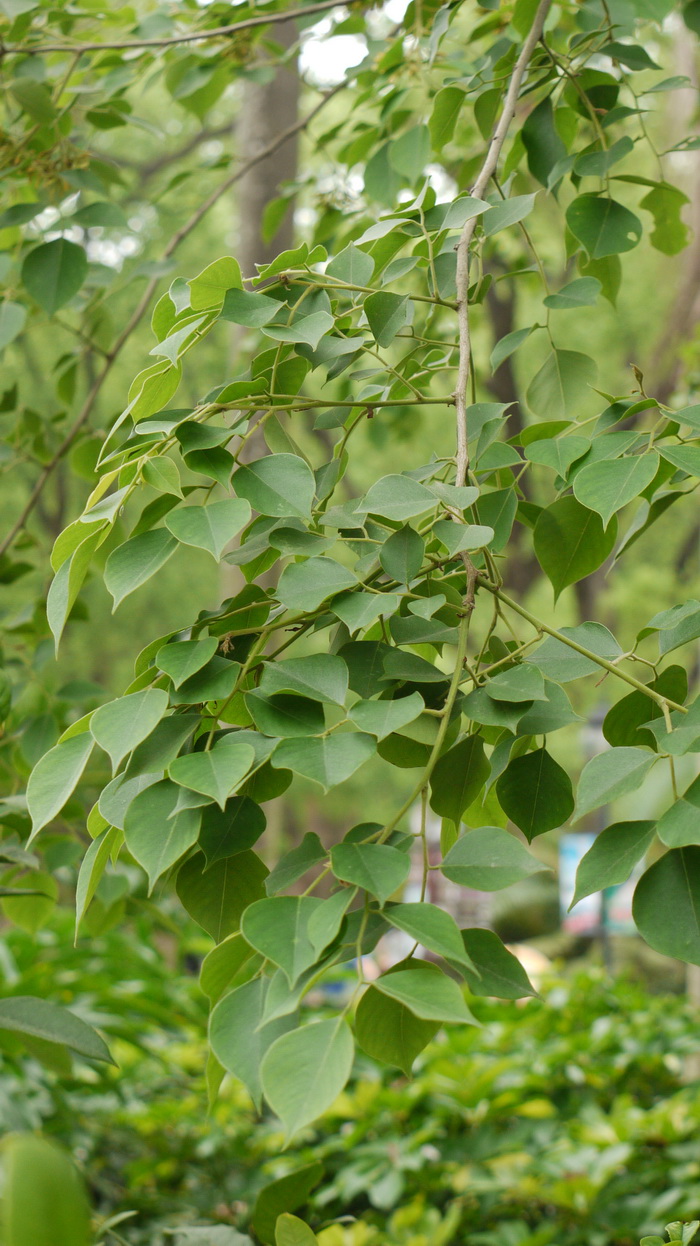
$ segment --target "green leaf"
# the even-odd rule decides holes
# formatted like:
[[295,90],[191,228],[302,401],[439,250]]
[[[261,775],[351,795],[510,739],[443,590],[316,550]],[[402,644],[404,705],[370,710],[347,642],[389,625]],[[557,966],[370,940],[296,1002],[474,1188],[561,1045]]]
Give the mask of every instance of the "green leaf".
[[533,327],[527,327],[507,334],[497,342],[491,353],[490,360],[491,372],[496,372],[503,362],[513,354],[527,339],[533,331]]
[[214,636],[199,640],[189,640],[166,645],[159,649],[155,656],[155,662],[158,668],[170,677],[176,689],[180,688],[183,683],[207,664],[216,652],[219,642]]
[[217,741],[211,749],[189,753],[175,759],[170,768],[170,776],[177,784],[212,797],[223,811],[228,799],[241,784],[255,760],[255,752],[249,744],[239,742],[228,736]]
[[125,756],[133,751],[136,746],[148,737],[166,713],[168,706],[168,694],[160,689],[146,689],[120,698],[99,707],[93,714],[90,721],[90,730],[95,741],[111,758],[113,775]]
[[208,869],[202,852],[194,854],[179,868],[176,886],[177,894],[183,906],[193,919],[219,943],[229,935],[238,930],[242,913],[250,905],[264,896],[264,883],[268,870],[258,856],[250,850],[218,862]]
[[537,441],[526,447],[525,456],[529,461],[551,467],[562,477],[566,477],[569,467],[591,449],[591,443],[588,438],[575,435],[558,438],[546,438]]
[[433,526],[434,535],[438,538],[452,556],[466,550],[471,551],[485,547],[493,541],[495,535],[493,527],[482,525],[459,524],[449,520],[438,520]]
[[351,634],[368,627],[380,616],[390,616],[398,609],[400,598],[394,593],[366,593],[357,591],[344,593],[336,598],[330,603],[329,608],[348,628]]
[[486,929],[475,928],[461,931],[464,948],[478,971],[478,975],[466,969],[464,975],[470,990],[474,995],[489,996],[504,999],[518,999],[537,994],[520,962],[504,945],[494,932]]
[[434,99],[429,124],[430,137],[432,148],[436,153],[441,151],[443,146],[452,139],[459,114],[465,102],[466,96],[463,89],[453,86],[445,86],[438,91]]
[[296,695],[282,694],[266,697],[259,692],[254,691],[244,694],[245,705],[258,730],[269,736],[285,738],[315,735],[321,734],[326,726],[323,708],[318,702]]
[[591,258],[597,259],[631,250],[639,243],[642,233],[642,225],[638,217],[613,199],[592,194],[584,194],[573,200],[566,212],[567,226],[576,239],[582,244]]
[[357,702],[349,712],[349,718],[360,730],[371,734],[382,740],[415,720],[424,711],[424,700],[418,692],[413,692],[407,697],[402,697],[395,700],[369,700]]
[[313,351],[317,348],[322,337],[333,329],[335,323],[333,318],[328,312],[319,311],[292,320],[289,325],[267,324],[262,327],[263,333],[274,340],[282,342],[303,343],[309,346]]
[[143,468],[143,481],[161,493],[171,494],[180,498],[183,497],[179,472],[175,463],[169,458],[165,456],[156,456],[147,460]]
[[591,306],[596,303],[602,288],[600,281],[593,277],[580,277],[568,283],[557,292],[544,298],[544,305],[555,310],[563,310],[574,309],[584,306]]
[[23,111],[41,125],[51,123],[56,117],[56,110],[54,106],[49,88],[43,83],[27,77],[15,79],[10,85],[10,91]]
[[240,672],[240,664],[222,656],[215,655],[196,673],[183,680],[176,694],[172,694],[172,699],[179,703],[190,704],[226,698],[233,692]]
[[550,830],[560,827],[568,820],[574,809],[574,798],[569,777],[565,770],[555,762],[546,749],[542,748],[511,760],[497,782],[496,789],[500,805],[509,818],[519,827],[530,841],[536,836]]
[[490,236],[503,229],[519,222],[529,215],[533,208],[537,196],[537,192],[530,194],[514,196],[490,208],[483,214],[482,221],[485,236]]
[[545,695],[544,679],[539,671],[531,665],[519,664],[492,677],[484,686],[487,693],[490,697],[498,701],[515,702],[521,702],[544,699]]
[[527,403],[538,416],[545,418],[572,417],[588,396],[588,391],[595,385],[597,378],[597,366],[589,356],[576,351],[553,349],[529,385],[527,392]]
[[481,891],[496,891],[509,886],[547,868],[544,864],[532,856],[515,836],[498,827],[486,826],[476,828],[461,836],[447,854],[440,868],[445,877],[458,884]]
[[0,1030],[8,1030],[55,1044],[61,1044],[87,1058],[111,1064],[115,1063],[104,1041],[93,1028],[67,1009],[42,999],[31,996],[14,996],[0,1001]]
[[583,467],[574,480],[574,493],[581,505],[599,513],[605,528],[614,514],[641,493],[653,479],[658,469],[659,459],[655,452],[647,452],[640,455],[593,463]]
[[483,741],[479,736],[471,735],[461,740],[439,758],[433,770],[430,781],[431,789],[430,804],[435,813],[458,824],[464,811],[474,802],[489,776],[490,767],[484,753]]
[[317,1186],[323,1175],[323,1166],[319,1161],[315,1161],[294,1170],[264,1186],[258,1195],[253,1212],[252,1221],[255,1232],[261,1240],[271,1246],[275,1237],[275,1226],[281,1213],[293,1211],[305,1205],[312,1190]]
[[[90,1210],[83,1182],[69,1155],[45,1137],[28,1132],[6,1134],[2,1147],[3,1177],[2,1239],[6,1246],[50,1246],[60,1242],[62,1246],[84,1246],[91,1239]],[[33,1038],[32,1047],[39,1048],[38,1055],[48,1064],[42,1039]],[[23,0],[11,0],[20,4]]]
[[59,743],[43,755],[31,773],[27,787],[27,805],[32,821],[32,830],[29,842],[58,814],[73,792],[81,777],[94,747],[94,741],[90,732],[83,732]]
[[74,550],[72,554],[61,564],[49,588],[46,601],[47,621],[54,637],[57,653],[63,630],[77,598],[92,560],[93,555],[103,538],[102,526],[87,536]]
[[241,293],[241,273],[239,263],[231,257],[223,257],[209,264],[198,276],[187,283],[190,291],[190,306],[193,311],[222,307],[228,291],[233,289]]
[[353,1038],[346,1021],[341,1018],[333,1018],[306,1025],[280,1037],[270,1047],[262,1061],[260,1072],[265,1098],[284,1124],[288,1139],[330,1108],[344,1087],[350,1075],[354,1052]]
[[219,318],[251,328],[259,328],[267,324],[279,313],[281,306],[280,302],[263,294],[229,287],[225,295],[221,312]]
[[226,802],[223,810],[211,805],[204,808],[199,835],[199,845],[207,858],[207,869],[218,860],[226,859],[250,848],[256,843],[266,829],[266,817],[261,807],[247,796],[233,798]]
[[124,824],[126,846],[131,854],[147,873],[150,894],[159,878],[179,860],[197,841],[202,811],[198,808],[186,808],[176,812],[181,790],[168,779],[163,779],[137,794],[127,809]]
[[447,911],[425,901],[392,905],[385,910],[385,915],[391,925],[403,931],[429,951],[448,960],[470,969],[474,967],[464,948],[460,932],[454,919]]
[[662,253],[669,256],[677,255],[688,245],[689,229],[682,219],[681,214],[684,207],[688,202],[687,196],[678,188],[663,183],[653,187],[641,201],[639,206],[653,215],[655,228],[651,231],[650,240],[653,246]]
[[188,506],[171,511],[166,517],[165,522],[167,528],[179,542],[207,550],[218,563],[226,546],[241,529],[251,520],[251,507],[245,499],[235,499],[225,499],[202,506]]
[[343,659],[333,654],[315,654],[309,656],[265,663],[259,689],[266,695],[281,693],[293,693],[316,701],[329,702],[343,706],[347,695],[348,685],[348,669]]
[[314,557],[299,563],[293,563],[284,568],[278,584],[277,595],[280,602],[290,610],[306,613],[316,610],[327,598],[357,584],[357,577],[353,572],[329,557]]
[[174,553],[178,545],[177,540],[163,528],[159,528],[144,532],[120,545],[110,554],[105,564],[104,577],[105,585],[113,598],[113,612],[124,598],[152,577]]
[[535,702],[518,721],[518,735],[546,735],[572,723],[583,721],[580,715],[575,713],[563,688],[547,679],[545,683],[545,700]]
[[466,1006],[462,992],[457,982],[441,973],[426,973],[413,967],[384,974],[372,984],[377,990],[404,1005],[412,1014],[420,1019],[429,1021],[478,1024]]
[[577,157],[574,165],[575,173],[580,177],[590,176],[604,179],[613,166],[634,150],[634,141],[626,134],[609,147],[598,150],[584,152]]
[[318,957],[335,939],[341,928],[346,911],[356,895],[355,889],[344,888],[328,897],[311,916],[308,925],[308,935]]
[[29,294],[48,315],[52,315],[72,299],[81,287],[87,274],[87,258],[84,248],[61,238],[36,247],[26,255],[22,268],[22,281]]
[[605,527],[597,513],[585,507],[574,497],[565,496],[541,511],[534,528],[534,547],[537,560],[552,584],[556,600],[564,588],[583,579],[601,566],[612,551],[617,533],[617,522],[611,522]]
[[105,201],[85,205],[73,214],[72,221],[84,228],[101,227],[109,227],[128,228],[128,219],[122,208],[117,204]]
[[77,880],[75,904],[76,910],[75,933],[77,938],[81,921],[94,895],[112,851],[121,843],[121,833],[117,828],[109,827],[89,845],[81,864]]
[[301,974],[315,962],[316,954],[307,934],[308,920],[323,901],[311,896],[274,896],[258,901],[247,908],[241,919],[241,932],[248,943],[285,973],[290,987],[294,987]]
[[406,131],[397,138],[391,141],[389,145],[389,161],[392,168],[413,184],[423,178],[425,166],[429,162],[431,146],[429,128],[424,125],[417,125]]
[[370,489],[363,500],[363,511],[375,513],[382,517],[402,522],[421,514],[436,506],[436,496],[421,483],[405,476],[394,474],[379,479]]
[[288,1213],[283,1213],[278,1217],[275,1232],[275,1240],[276,1246],[316,1246],[318,1239],[311,1229],[299,1218]]
[[275,895],[301,878],[313,865],[326,860],[327,853],[318,836],[315,832],[307,832],[304,836],[302,842],[279,859],[266,880],[266,891],[268,896]]
[[661,817],[656,828],[660,840],[670,848],[680,848],[694,844],[700,844],[700,778],[696,778],[684,793]]
[[579,820],[590,812],[631,791],[639,789],[650,768],[658,758],[654,755],[632,747],[617,747],[597,755],[586,764],[579,779],[575,820]]
[[326,791],[344,782],[376,752],[375,741],[369,735],[358,733],[344,733],[321,738],[288,739],[279,744],[272,758],[272,765],[276,768],[286,768],[319,784]]
[[290,1015],[263,1024],[263,1014],[268,985],[268,979],[258,977],[223,996],[212,1010],[209,1025],[209,1040],[213,1053],[226,1070],[239,1079],[247,1088],[259,1112],[262,1104],[262,1088],[260,1080],[260,1064],[268,1049],[275,1040],[295,1026],[296,1018]]
[[371,844],[343,843],[331,848],[331,868],[336,878],[359,887],[368,892],[378,900],[381,907],[406,882],[410,869],[410,860],[407,854],[386,844]]
[[638,862],[644,857],[654,838],[657,825],[652,821],[629,821],[612,824],[597,835],[592,846],[582,858],[577,869],[575,893],[570,908],[589,895],[609,887],[619,885],[626,882]]
[[367,253],[351,243],[341,251],[327,266],[326,274],[350,285],[366,286],[371,278],[375,267],[373,258]]
[[[402,1003],[384,994],[372,985],[363,994],[357,1008],[355,1018],[355,1036],[360,1047],[371,1057],[383,1063],[400,1067],[407,1077],[411,1075],[412,1066],[417,1056],[438,1031],[440,1022],[420,1020]],[[410,961],[412,972],[439,973],[438,967],[424,961]],[[393,968],[388,973],[400,972],[404,962]]]
[[693,445],[660,447],[662,457],[679,469],[695,477],[700,477],[700,446]]
[[529,171],[543,186],[547,187],[549,176],[557,163],[567,155],[567,149],[556,127],[551,99],[546,96],[528,115],[522,127],[521,134],[527,157]]
[[278,453],[258,460],[239,468],[233,479],[233,486],[237,495],[247,500],[253,508],[262,514],[283,518],[294,516],[304,519],[310,517],[315,491],[315,482],[313,474],[307,463],[297,455]]
[[[549,636],[526,661],[538,667],[546,678],[560,684],[588,675],[601,672],[601,667],[593,659],[579,653],[564,642]],[[560,629],[560,634],[610,662],[622,654],[622,649],[615,638],[603,624],[587,622],[576,627]]]
[[639,931],[650,947],[664,955],[693,964],[700,964],[700,848],[693,846],[670,850],[647,870],[638,882],[633,899],[633,917]]
[[253,951],[239,933],[229,936],[207,953],[203,960],[199,978],[199,986],[209,999],[212,1006],[225,994],[229,986],[246,963],[253,955]]
[[[656,747],[655,738],[652,732],[644,727],[652,720],[662,718],[663,712],[661,706],[653,702],[648,695],[638,691],[633,691],[616,703],[608,712],[603,723],[603,733],[608,743],[614,746],[643,746]],[[676,665],[669,667],[657,678],[648,683],[649,688],[680,703],[684,702],[687,695],[687,674],[684,668]]]
[[20,304],[5,299],[0,305],[0,352],[23,331],[26,320],[26,309]]
[[392,534],[382,546],[380,554],[380,563],[387,575],[399,583],[408,585],[417,575],[422,565],[425,547],[422,539],[414,529],[407,525]]
[[379,347],[389,347],[399,331],[413,321],[413,304],[407,295],[402,296],[388,291],[380,291],[365,297],[364,308],[371,331]]

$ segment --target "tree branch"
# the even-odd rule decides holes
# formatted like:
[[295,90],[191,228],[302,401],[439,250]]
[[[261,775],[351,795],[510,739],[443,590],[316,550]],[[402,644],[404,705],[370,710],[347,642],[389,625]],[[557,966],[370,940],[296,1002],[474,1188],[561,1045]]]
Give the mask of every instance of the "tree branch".
[[[46,53],[63,53],[80,54],[90,51],[119,50],[138,48],[160,48],[233,35],[239,31],[299,18],[338,7],[341,0],[319,0],[319,2],[291,11],[265,13],[229,25],[172,37],[106,42],[89,42],[77,44],[12,45],[3,47],[2,54],[40,55]],[[342,0],[343,5],[348,6],[360,2],[360,0]]]
[[[478,218],[473,216],[464,226],[457,247],[457,274],[456,278],[459,333],[459,360],[456,390],[457,424],[457,465],[456,484],[460,486],[466,483],[469,467],[467,415],[467,389],[470,373],[471,348],[468,298],[469,278],[469,250]],[[545,20],[551,5],[551,0],[541,0],[532,26],[516,61],[505,98],[500,118],[489,144],[483,165],[470,193],[477,198],[482,198],[495,171],[516,107],[522,81],[532,54],[541,36]]]
[[[103,366],[89,390],[82,407],[69,431],[48,464],[44,466],[21,513],[0,546],[0,557],[9,549],[32,513],[47,481],[72,445],[80,430],[89,418],[106,379],[126,342],[148,309],[159,279],[154,277],[148,283],[141,299],[124,328],[107,354]],[[347,85],[345,80],[323,95],[322,99],[305,116],[281,133],[271,142],[220,184],[174,235],[165,249],[162,258],[166,261],[224,194],[254,166],[271,155],[294,134],[306,128],[325,105]]]

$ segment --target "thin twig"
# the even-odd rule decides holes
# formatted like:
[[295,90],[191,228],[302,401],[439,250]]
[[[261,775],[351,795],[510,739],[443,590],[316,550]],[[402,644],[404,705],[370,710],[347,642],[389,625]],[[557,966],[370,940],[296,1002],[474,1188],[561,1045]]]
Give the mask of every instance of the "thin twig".
[[[249,18],[224,26],[170,37],[106,42],[89,42],[78,44],[41,44],[34,47],[30,45],[8,45],[3,48],[3,54],[39,55],[46,53],[65,53],[80,54],[91,51],[120,50],[139,48],[159,48],[229,36],[246,29],[297,19],[339,6],[339,0],[319,0],[319,2],[292,11],[270,12]],[[341,0],[346,7],[360,0]]]
[[[146,313],[158,284],[158,278],[154,277],[148,283],[141,299],[126,325],[107,354],[104,365],[93,383],[73,424],[51,460],[42,470],[21,513],[0,546],[0,557],[9,549],[32,513],[47,481],[72,445],[80,430],[89,418],[109,372],[131,334]],[[271,155],[291,137],[306,127],[326,104],[346,86],[345,80],[323,95],[322,99],[301,119],[283,131],[265,147],[228,177],[201,205],[173,237],[163,253],[163,259],[167,260],[224,194],[252,168]]]
[[[471,349],[468,296],[469,282],[469,250],[478,219],[473,217],[464,225],[457,247],[457,274],[456,278],[459,331],[459,360],[456,390],[457,426],[457,464],[456,485],[461,486],[466,483],[469,469],[467,411],[467,389],[469,380]],[[531,29],[523,45],[514,67],[498,124],[490,141],[482,168],[470,192],[475,198],[482,198],[494,173],[511,123],[515,114],[521,84],[532,54],[541,36],[545,20],[551,5],[551,0],[541,0]]]

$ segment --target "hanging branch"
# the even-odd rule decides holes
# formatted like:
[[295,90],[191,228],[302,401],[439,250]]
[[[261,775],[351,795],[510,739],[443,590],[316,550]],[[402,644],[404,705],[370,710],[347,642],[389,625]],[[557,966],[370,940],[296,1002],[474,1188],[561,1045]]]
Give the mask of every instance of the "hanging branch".
[[[226,37],[248,29],[301,18],[338,7],[338,0],[319,0],[319,2],[294,10],[261,15],[249,18],[224,26],[170,37],[135,40],[125,40],[109,42],[87,42],[79,44],[43,44],[35,46],[11,45],[3,47],[0,55],[14,54],[37,55],[52,53],[69,53],[78,55],[90,51],[121,50],[144,48],[160,48]],[[359,3],[359,0],[343,0],[346,6]]]
[[[456,278],[459,333],[459,360],[456,390],[457,426],[457,462],[456,485],[461,486],[466,483],[469,467],[467,414],[467,386],[469,382],[471,346],[468,297],[469,279],[469,250],[478,218],[473,216],[464,226],[457,247],[457,274]],[[476,198],[482,198],[494,173],[511,123],[514,117],[521,84],[532,54],[541,36],[545,20],[551,6],[551,0],[541,0],[532,26],[515,64],[498,124],[491,140],[480,172],[470,192]]]
[[[106,355],[104,364],[91,387],[73,424],[50,461],[43,468],[20,515],[0,545],[0,557],[9,550],[35,508],[47,481],[70,448],[79,432],[91,415],[103,385],[121,351],[147,310],[158,284],[158,278],[154,277],[148,283],[142,297],[127,323]],[[278,150],[290,137],[306,128],[326,104],[346,86],[348,82],[344,81],[323,95],[322,99],[305,116],[282,132],[264,148],[221,183],[173,236],[163,253],[162,259],[167,260],[224,194],[252,168]]]

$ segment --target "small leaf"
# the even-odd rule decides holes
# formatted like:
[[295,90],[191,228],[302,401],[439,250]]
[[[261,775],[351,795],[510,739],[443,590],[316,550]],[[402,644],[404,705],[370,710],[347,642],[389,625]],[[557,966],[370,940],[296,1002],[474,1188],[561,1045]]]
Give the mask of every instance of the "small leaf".
[[672,848],[678,848],[700,843],[700,778],[696,778],[688,788],[661,817],[656,828],[661,842]]
[[581,277],[569,282],[556,293],[545,297],[543,301],[545,306],[555,310],[566,310],[595,305],[602,288],[600,281],[593,277]]
[[157,667],[169,676],[172,680],[174,686],[177,690],[185,681],[204,667],[214,655],[218,647],[218,639],[213,636],[199,640],[189,640],[165,645],[156,652],[155,659]]
[[105,565],[104,582],[114,601],[113,612],[124,598],[148,580],[160,569],[176,550],[179,542],[163,527],[144,532],[120,545],[110,554]]
[[[355,1032],[358,1045],[370,1056],[380,1062],[400,1067],[407,1077],[411,1075],[412,1066],[417,1056],[438,1031],[440,1022],[422,1020],[407,1008],[405,1004],[381,992],[371,985],[363,994],[357,1008],[355,1018]],[[401,965],[410,964],[412,972],[439,973],[437,966],[425,961],[409,961],[389,970],[389,973],[401,972]]]
[[521,963],[504,945],[494,932],[486,929],[475,928],[461,931],[465,950],[478,971],[478,976],[466,968],[464,975],[470,990],[473,994],[506,999],[518,999],[536,994]]
[[189,304],[193,311],[222,307],[228,291],[233,290],[242,294],[240,265],[231,257],[224,257],[211,263],[195,278],[188,282],[190,294]]
[[381,907],[406,882],[410,869],[410,860],[407,854],[386,844],[369,844],[343,843],[331,848],[331,868],[336,878],[359,887],[368,892],[378,900]]
[[288,1213],[283,1213],[278,1217],[275,1230],[275,1240],[276,1246],[317,1246],[318,1239],[311,1229],[300,1218]]
[[288,739],[279,744],[272,758],[272,765],[277,768],[286,768],[317,783],[327,791],[345,781],[376,752],[376,744],[369,735],[357,733],[344,733],[321,738]]
[[239,468],[233,479],[233,486],[238,496],[246,499],[254,509],[262,514],[283,518],[294,516],[304,519],[310,517],[315,491],[315,482],[313,474],[305,461],[297,455],[280,453],[263,458]]
[[700,846],[671,849],[647,869],[637,884],[633,901],[633,917],[640,934],[655,951],[688,963],[700,965]]
[[175,538],[182,543],[204,549],[211,554],[218,563],[226,546],[251,519],[250,505],[245,499],[225,499],[202,506],[189,506],[176,509],[167,515],[165,521],[166,526]]
[[582,505],[599,514],[605,527],[616,512],[639,495],[653,479],[658,469],[659,459],[656,453],[649,452],[639,455],[593,463],[583,467],[574,480],[574,494]]
[[33,996],[13,996],[0,1001],[0,1030],[7,1030],[68,1047],[82,1056],[99,1061],[115,1064],[105,1043],[95,1030],[70,1011],[60,1006]]
[[209,1025],[209,1039],[212,1051],[223,1066],[246,1086],[259,1112],[262,1102],[262,1089],[259,1073],[261,1060],[275,1039],[294,1027],[296,1020],[292,1015],[262,1024],[268,979],[257,977],[225,995],[212,1010]]
[[223,811],[211,804],[204,809],[199,834],[199,846],[205,854],[208,868],[217,861],[231,857],[252,847],[266,830],[266,818],[263,809],[247,796],[233,798],[227,801]]
[[26,319],[26,308],[19,304],[5,299],[0,305],[0,352],[23,331]]
[[445,877],[458,884],[481,891],[493,891],[502,889],[548,867],[532,856],[515,836],[500,828],[483,826],[472,830],[461,836],[447,854],[440,868]]
[[371,331],[377,343],[381,348],[390,346],[400,329],[410,324],[412,320],[413,306],[410,299],[407,295],[402,296],[388,291],[380,291],[370,295],[365,299],[364,308]]
[[136,746],[148,737],[166,713],[168,706],[168,695],[164,690],[151,688],[125,696],[99,707],[93,714],[90,721],[90,730],[96,742],[111,758],[113,775],[125,756],[133,751]]
[[578,786],[575,820],[579,820],[588,813],[633,790],[637,790],[651,767],[657,759],[656,755],[631,747],[616,747],[595,756],[584,767]]
[[582,857],[577,869],[575,893],[570,908],[589,895],[609,887],[619,885],[627,881],[638,861],[643,858],[656,833],[656,824],[652,821],[627,821],[613,824],[599,833],[587,853]]
[[415,1016],[423,1020],[429,1021],[478,1024],[465,1004],[462,992],[455,981],[441,973],[425,973],[412,967],[391,973],[385,973],[372,984],[377,990],[402,1004]]
[[306,1025],[280,1037],[270,1047],[262,1061],[260,1073],[264,1094],[270,1105],[283,1122],[288,1137],[292,1136],[332,1106],[350,1076],[354,1052],[353,1038],[346,1021],[340,1017]]
[[307,935],[307,928],[310,917],[323,901],[311,896],[274,896],[258,901],[247,908],[242,917],[241,932],[248,943],[285,973],[290,987],[294,987],[301,974],[316,961],[316,953]]
[[32,831],[29,842],[37,835],[40,830],[58,814],[71,795],[80,779],[94,747],[94,741],[90,732],[83,732],[57,744],[42,757],[30,775],[27,787],[27,805],[32,821]]
[[422,539],[414,529],[407,525],[390,535],[383,545],[380,554],[380,563],[386,574],[399,583],[407,585],[413,580],[420,570],[423,560],[425,547]]
[[22,267],[22,281],[29,293],[46,313],[51,316],[72,299],[81,287],[87,274],[87,258],[84,248],[61,237],[37,247],[27,254]]
[[557,598],[564,588],[583,579],[597,569],[611,553],[617,533],[617,524],[613,521],[605,527],[597,513],[585,507],[575,498],[567,496],[557,500],[539,514],[534,531],[534,550],[541,567],[550,580]]
[[282,573],[277,590],[277,595],[282,604],[291,610],[305,613],[316,610],[327,598],[353,586],[358,582],[354,572],[329,557],[314,557],[299,563],[293,563],[287,566]]
[[274,340],[283,342],[302,343],[308,346],[313,350],[317,348],[322,337],[333,329],[335,323],[333,318],[328,312],[319,311],[292,320],[289,325],[267,324],[262,327],[263,333]]
[[591,194],[584,194],[575,199],[569,206],[566,213],[566,222],[572,234],[584,246],[591,259],[597,259],[631,250],[639,243],[642,233],[642,226],[639,218],[622,205],[612,199]]
[[128,850],[149,876],[149,894],[161,876],[169,869],[197,842],[202,812],[199,808],[184,808],[177,812],[180,791],[176,785],[164,778],[137,794],[127,809],[124,821],[125,842]]
[[382,478],[372,486],[363,500],[363,511],[377,514],[382,517],[402,522],[425,512],[436,505],[435,495],[421,483],[405,476],[393,474]]
[[591,387],[595,385],[597,378],[597,366],[589,356],[576,351],[553,349],[529,385],[527,392],[527,403],[538,416],[545,418],[571,417],[585,400]]
[[534,206],[537,192],[530,194],[514,196],[490,208],[483,214],[482,221],[484,234],[488,237],[503,229],[519,222],[529,215]]
[[460,932],[454,919],[447,911],[425,901],[420,902],[392,905],[386,909],[385,915],[390,924],[403,931],[429,951],[450,961],[456,962],[462,967],[475,968],[464,948]]
[[165,456],[156,456],[147,460],[143,468],[143,481],[161,493],[170,494],[183,498],[179,472],[175,463]]
[[219,943],[229,935],[238,930],[242,913],[248,906],[264,896],[264,883],[268,870],[258,856],[250,850],[228,859],[217,862],[207,870],[204,854],[198,852],[185,861],[178,871],[176,887],[178,897],[190,916]]
[[417,691],[406,697],[402,697],[395,700],[370,700],[357,702],[349,712],[349,718],[360,730],[375,735],[380,741],[415,720],[424,711],[424,700]]
[[[279,859],[266,880],[265,888],[268,896],[274,896],[297,881],[314,865],[326,860],[327,854],[316,832],[307,832],[301,843]],[[313,912],[309,919],[309,929],[313,918]]]
[[343,659],[333,654],[315,654],[304,657],[271,662],[264,665],[260,688],[261,692],[268,696],[280,693],[293,693],[316,701],[330,702],[343,707],[348,689],[348,669]]
[[211,797],[216,801],[221,809],[225,808],[226,801],[238,788],[253,764],[255,757],[254,749],[248,744],[239,742],[228,736],[217,741],[211,749],[193,752],[176,758],[170,767],[170,777],[178,784]]
[[489,776],[489,765],[484,753],[483,741],[479,736],[471,735],[466,737],[441,756],[434,767],[430,781],[431,787],[430,806],[436,813],[458,824],[463,813],[477,797]]
[[523,832],[530,842],[537,835],[562,826],[572,814],[575,804],[570,778],[564,769],[555,762],[545,748],[511,759],[505,771],[497,781],[496,790],[501,807],[506,814]]

